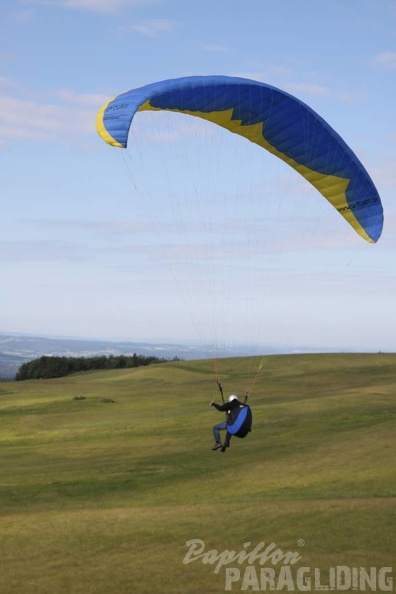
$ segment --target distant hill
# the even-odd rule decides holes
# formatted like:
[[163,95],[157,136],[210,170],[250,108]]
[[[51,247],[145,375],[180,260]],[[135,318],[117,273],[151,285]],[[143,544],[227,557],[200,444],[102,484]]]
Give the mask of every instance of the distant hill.
[[[24,363],[45,355],[79,357],[91,357],[101,355],[131,355],[136,354],[167,359],[179,358],[184,359],[195,359],[210,358],[216,355],[210,348],[188,345],[180,345],[167,343],[155,344],[140,342],[119,342],[62,338],[51,338],[36,336],[0,334],[0,379],[13,379],[20,366]],[[227,355],[244,355],[243,348],[231,348],[227,350]]]
[[0,352],[0,380],[7,379],[13,379],[17,371],[21,364],[26,362],[28,360],[23,358],[16,355]]
[[113,341],[67,338],[52,338],[40,336],[29,335],[0,333],[0,380],[13,379],[21,365],[45,355],[52,356],[81,357],[92,357],[102,355],[108,356],[113,355],[117,356],[122,355],[130,356],[135,354],[166,359],[172,359],[176,358],[189,360],[206,359],[225,357],[242,357],[250,355],[312,353],[335,353],[341,351],[333,348],[301,346],[284,346],[265,345],[257,352],[257,346],[233,345],[222,346],[221,353],[212,345],[203,345],[164,343],[153,343],[124,341]]

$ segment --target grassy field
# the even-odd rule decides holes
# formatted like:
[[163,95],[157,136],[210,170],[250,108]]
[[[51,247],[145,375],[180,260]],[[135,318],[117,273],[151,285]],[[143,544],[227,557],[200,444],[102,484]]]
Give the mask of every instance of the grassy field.
[[[190,539],[202,539],[206,551],[251,551],[258,543],[274,544],[284,553],[297,552],[301,559],[290,567],[294,580],[298,567],[319,568],[321,584],[329,584],[329,567],[396,567],[395,518],[396,354],[275,356],[265,358],[249,399],[254,415],[254,429],[245,440],[234,438],[227,453],[212,452],[212,426],[223,418],[209,403],[218,398],[211,361],[173,362],[138,369],[79,374],[56,380],[0,383],[0,564],[0,594],[210,594],[226,591],[226,566],[215,572],[214,556],[183,563]],[[224,392],[243,394],[261,361],[257,359],[229,359],[221,362]],[[229,566],[240,570],[240,580],[227,585],[233,592],[263,590],[265,583],[249,581],[248,562],[239,564],[234,560]],[[269,559],[263,566],[274,567],[277,579],[283,562],[273,565]],[[260,562],[250,563],[260,579]],[[360,584],[353,590],[353,584],[343,592],[364,591]],[[312,576],[311,592],[319,589]]]

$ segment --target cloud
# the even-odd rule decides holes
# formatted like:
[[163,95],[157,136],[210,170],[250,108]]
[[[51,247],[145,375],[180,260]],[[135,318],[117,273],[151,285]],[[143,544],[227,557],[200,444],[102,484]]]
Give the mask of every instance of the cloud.
[[13,87],[14,85],[14,83],[8,78],[4,76],[0,76],[0,90],[6,88]]
[[329,91],[327,87],[321,85],[309,83],[289,83],[286,88],[290,92],[298,94],[307,94],[315,96],[325,96],[329,94]]
[[[69,219],[56,220],[52,219],[48,220],[22,220],[30,225],[35,224],[39,227],[54,229],[54,228],[78,231],[82,231],[85,235],[88,230],[88,232],[99,233],[109,235],[113,234],[119,238],[125,233],[127,235],[134,235],[138,233],[146,233],[150,231],[164,231],[165,226],[163,222],[158,222],[157,225],[151,221],[107,221],[91,220]],[[174,231],[174,223],[173,228]]]
[[337,94],[337,97],[344,103],[353,105],[356,104],[360,103],[365,100],[367,96],[365,94],[359,93],[343,93],[345,92]]
[[[123,221],[117,220],[111,221],[89,220],[70,219],[66,220],[57,220],[53,219],[47,220],[41,220],[23,219],[22,222],[26,223],[30,226],[33,224],[41,228],[73,230],[83,232],[85,236],[87,231],[95,234],[112,235],[121,240],[127,238],[135,237],[139,234],[155,234],[157,238],[160,235],[168,235],[180,237],[181,225],[182,227],[182,234],[204,233],[208,233],[207,227],[202,221],[192,220],[183,220],[182,222],[175,220],[165,220],[162,218],[159,220],[148,219],[144,220]],[[210,229],[209,232],[216,233],[216,229]]]
[[84,94],[80,94],[67,90],[62,90],[54,93],[52,97],[44,101],[27,99],[29,92],[23,93],[12,92],[12,82],[3,78],[0,82],[0,136],[3,146],[11,139],[26,139],[52,142],[56,141],[64,143],[79,141],[84,142],[83,137],[85,132],[91,136],[97,111],[106,99],[104,96]]
[[35,5],[40,5],[59,6],[68,9],[73,9],[82,10],[99,13],[113,13],[118,12],[122,7],[135,6],[148,3],[147,0],[24,0],[24,4]]
[[395,169],[394,162],[389,161],[388,163],[385,163],[380,167],[374,170],[375,174],[378,179],[378,185],[380,185],[381,189],[396,189],[396,173]]
[[376,55],[374,59],[374,63],[380,66],[388,69],[395,70],[396,68],[396,52],[389,51],[385,51],[387,52],[380,53]]
[[220,43],[207,43],[203,42],[202,44],[201,42],[201,48],[205,51],[209,52],[220,53],[227,52],[228,48],[224,45]]
[[107,246],[123,252],[135,252],[154,253],[159,256],[163,257],[170,253],[174,256],[185,256],[186,251],[196,254],[198,259],[211,253],[216,254],[215,259],[228,258],[231,254],[234,259],[242,259],[247,255],[267,253],[270,246],[272,253],[304,252],[315,250],[358,248],[362,246],[362,240],[350,229],[346,228],[336,213],[334,217],[323,214],[316,220],[310,220],[304,210],[296,214],[282,213],[263,216],[235,218],[228,217],[223,220],[221,227],[209,224],[201,219],[184,217],[180,220],[155,220],[151,219],[128,221],[115,220],[111,221],[68,219],[64,220],[49,219],[45,220],[22,220],[30,226],[35,225],[40,228],[63,231],[81,232],[86,240],[87,233],[110,242]]
[[75,243],[58,241],[44,240],[31,240],[27,241],[20,241],[0,242],[0,261],[7,262],[46,261],[53,261],[64,260],[74,262],[82,262],[92,259],[83,251],[82,246]]
[[55,94],[58,97],[65,103],[71,105],[77,105],[87,107],[92,107],[96,108],[104,103],[109,98],[99,94],[85,94],[77,93],[71,90],[65,89],[61,89],[55,92]]
[[137,23],[124,26],[122,30],[126,32],[136,32],[147,37],[151,38],[155,38],[162,34],[168,34],[173,32],[181,25],[177,22],[165,19],[155,19]]

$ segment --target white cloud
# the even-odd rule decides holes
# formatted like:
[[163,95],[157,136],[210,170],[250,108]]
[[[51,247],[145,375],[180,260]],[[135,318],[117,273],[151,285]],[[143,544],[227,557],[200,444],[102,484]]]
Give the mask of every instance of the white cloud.
[[329,89],[321,85],[310,83],[289,83],[286,88],[289,92],[301,94],[307,94],[317,96],[325,96],[329,94]]
[[92,134],[97,111],[107,98],[98,95],[79,94],[64,89],[56,94],[62,99],[61,105],[58,100],[51,102],[42,102],[22,99],[8,92],[1,92],[1,80],[0,82],[0,136],[3,147],[7,141],[13,139],[26,139],[52,142],[57,141],[63,142],[81,140],[84,133]]
[[74,9],[100,13],[113,13],[124,7],[135,6],[148,3],[147,0],[24,0],[24,4],[35,5],[48,5],[53,6],[55,5],[69,9]]
[[396,70],[396,52],[388,51],[386,52],[380,53],[375,56],[374,61],[379,66],[394,70],[395,68]]
[[373,169],[373,176],[379,182],[377,182],[381,189],[391,189],[396,188],[396,172],[394,162],[392,159],[392,155],[390,155],[388,159],[379,167]]
[[61,89],[56,91],[56,95],[65,103],[71,105],[76,105],[88,107],[97,107],[101,105],[110,98],[100,94],[80,94],[68,89]]
[[44,240],[31,240],[27,241],[0,242],[0,261],[5,262],[40,261],[46,261],[63,260],[75,262],[80,262],[90,260],[91,256],[84,252],[82,246],[75,243],[58,241]]
[[347,104],[355,104],[360,103],[366,99],[366,95],[365,95],[361,93],[344,93],[344,92],[337,95],[341,101]]
[[9,78],[2,76],[0,76],[0,89],[8,88],[14,86],[14,84]]
[[137,23],[124,26],[121,30],[128,32],[136,32],[150,38],[155,38],[162,34],[166,34],[174,32],[178,28],[179,24],[177,22],[165,19],[155,19]]
[[220,43],[207,43],[203,42],[202,44],[201,42],[201,47],[204,51],[217,53],[218,52],[220,53],[229,51],[228,50],[228,48],[224,45]]

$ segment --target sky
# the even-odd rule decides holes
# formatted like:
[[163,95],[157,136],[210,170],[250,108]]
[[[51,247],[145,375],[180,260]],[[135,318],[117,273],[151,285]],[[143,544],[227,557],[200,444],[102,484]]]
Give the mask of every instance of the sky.
[[[114,340],[255,345],[257,349],[277,347],[396,352],[396,166],[396,5],[394,0],[281,0],[222,1],[150,0],[11,0],[3,3],[0,27],[0,149],[1,171],[0,265],[0,332]],[[385,213],[384,231],[377,244],[366,244],[310,185],[279,160],[244,140],[191,117],[152,113],[136,117],[127,151],[110,147],[96,134],[95,117],[103,103],[121,92],[156,81],[185,76],[212,74],[238,76],[269,83],[298,97],[325,118],[359,157],[379,190]]]

